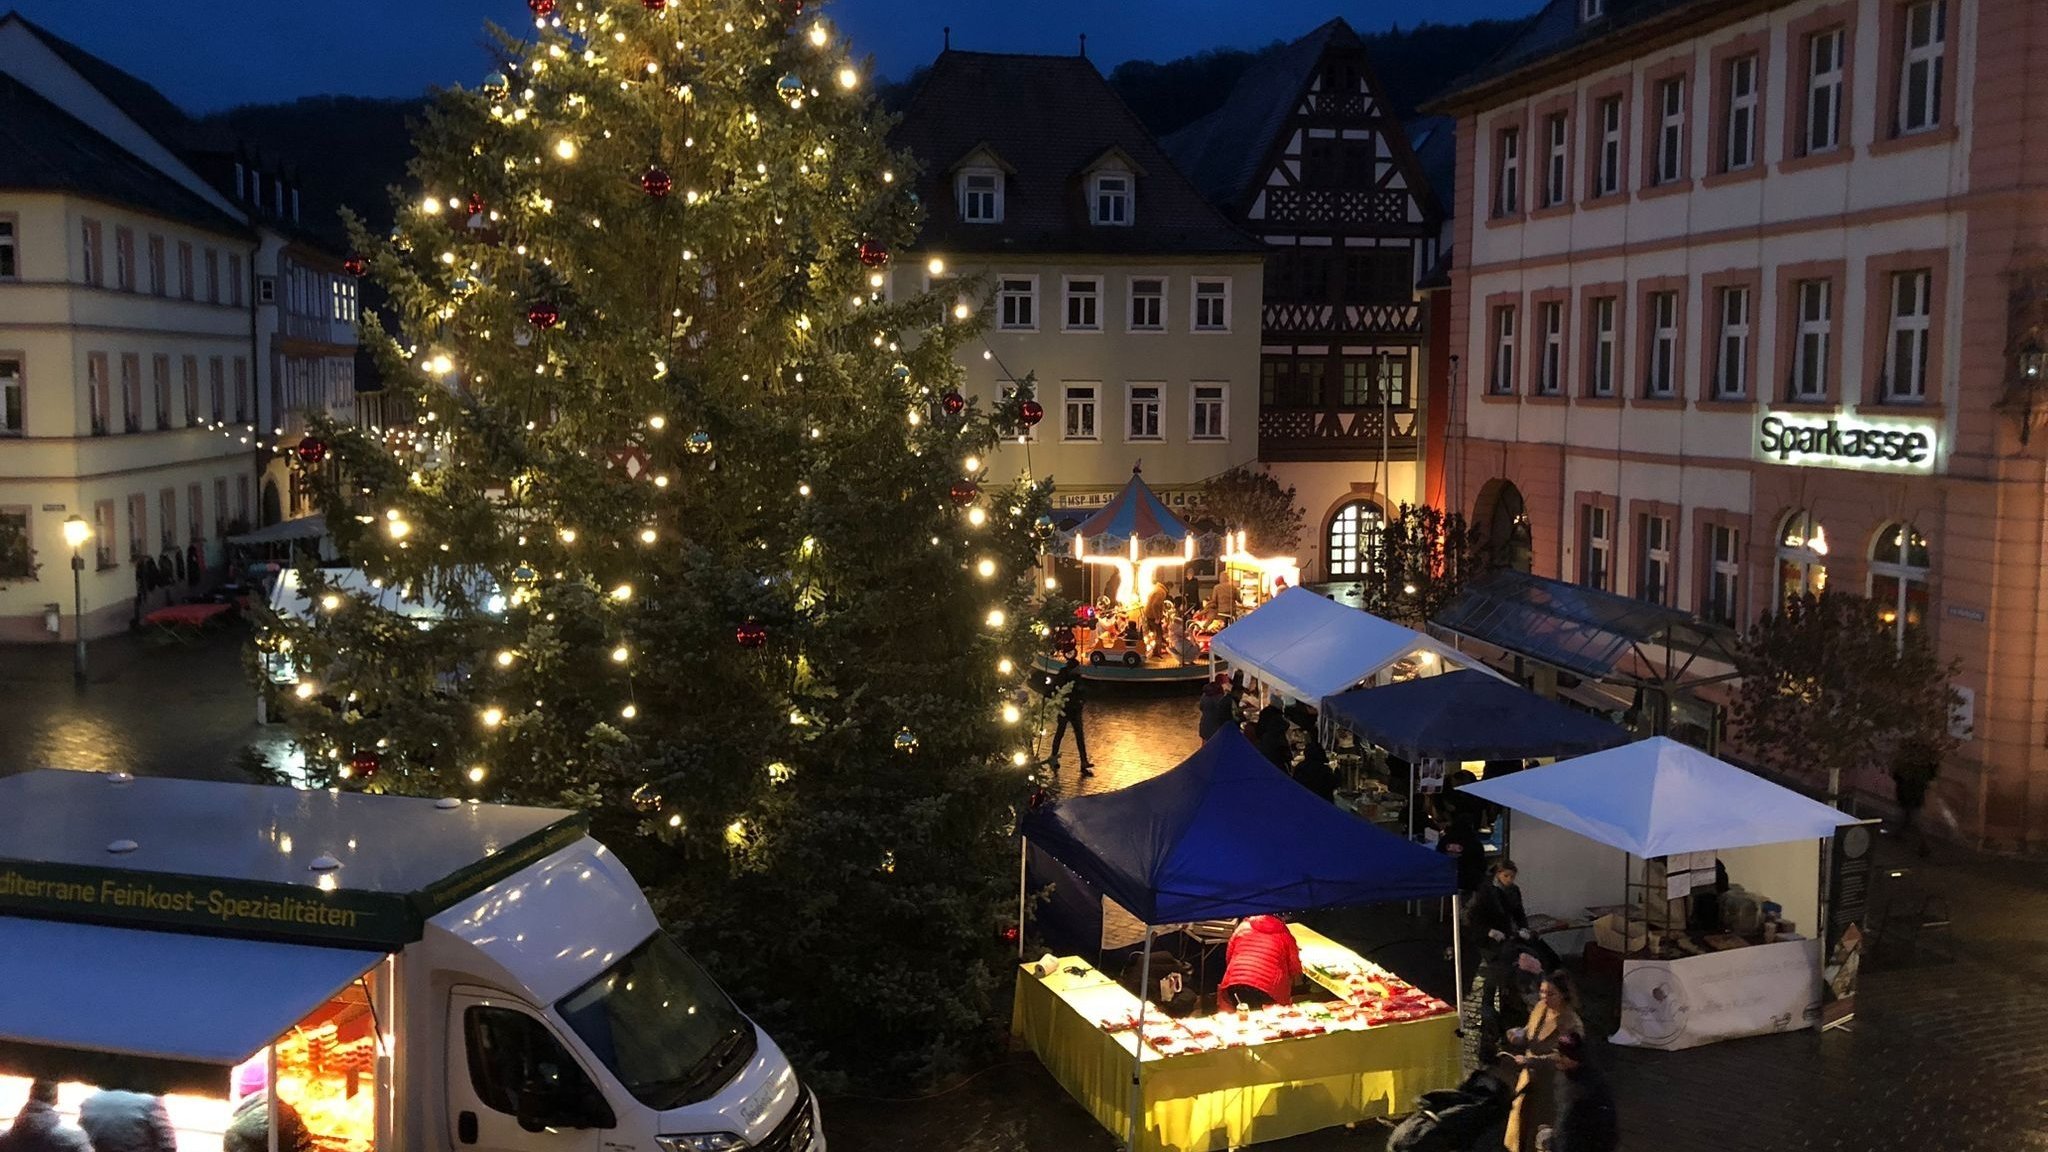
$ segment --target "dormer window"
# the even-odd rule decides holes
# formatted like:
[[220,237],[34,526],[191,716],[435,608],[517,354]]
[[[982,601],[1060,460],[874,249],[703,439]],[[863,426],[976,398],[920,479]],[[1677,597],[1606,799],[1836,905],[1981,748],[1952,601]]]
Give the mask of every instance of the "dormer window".
[[1579,0],[1581,23],[1588,22],[1599,19],[1605,15],[1606,0]]
[[1093,224],[1103,226],[1129,226],[1132,221],[1132,180],[1127,173],[1099,173],[1093,178],[1092,213]]
[[999,223],[1003,215],[1003,186],[1001,172],[991,169],[971,169],[962,172],[958,178],[957,191],[961,218],[965,223]]

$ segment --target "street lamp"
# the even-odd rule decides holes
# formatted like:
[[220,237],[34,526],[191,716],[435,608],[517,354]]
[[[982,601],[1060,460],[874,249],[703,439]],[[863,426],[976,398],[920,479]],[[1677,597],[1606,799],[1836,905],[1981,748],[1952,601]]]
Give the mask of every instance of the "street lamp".
[[82,687],[86,684],[87,668],[86,642],[82,602],[82,574],[85,566],[81,548],[92,535],[91,525],[79,515],[72,515],[63,522],[63,534],[65,542],[72,550],[71,566],[74,576],[74,618],[75,640],[74,676],[76,685]]

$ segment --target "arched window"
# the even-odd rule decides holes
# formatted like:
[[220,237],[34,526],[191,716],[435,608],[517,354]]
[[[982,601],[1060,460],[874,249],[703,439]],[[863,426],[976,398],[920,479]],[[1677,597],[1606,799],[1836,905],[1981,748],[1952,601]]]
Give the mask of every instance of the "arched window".
[[1325,559],[1327,578],[1333,581],[1360,578],[1373,571],[1378,561],[1379,541],[1385,526],[1384,513],[1377,504],[1367,500],[1358,500],[1343,505],[1331,519],[1326,535]]
[[1804,594],[1818,594],[1825,590],[1827,579],[1826,561],[1829,545],[1824,528],[1808,510],[1800,509],[1790,514],[1785,520],[1777,551],[1778,573],[1777,606],[1781,608],[1787,601]]
[[1910,523],[1894,522],[1881,529],[1872,545],[1870,569],[1870,597],[1877,607],[1881,619],[1901,640],[1907,630],[1920,627],[1925,621],[1929,603],[1930,548],[1927,539]]

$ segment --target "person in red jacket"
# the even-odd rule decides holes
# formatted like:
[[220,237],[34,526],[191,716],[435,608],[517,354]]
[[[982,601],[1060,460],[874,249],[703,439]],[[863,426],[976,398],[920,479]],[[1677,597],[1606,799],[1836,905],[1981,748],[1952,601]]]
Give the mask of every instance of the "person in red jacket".
[[1220,986],[1221,998],[1227,1006],[1260,1007],[1270,1004],[1291,1005],[1293,985],[1303,975],[1299,949],[1287,926],[1275,916],[1262,914],[1246,918],[1235,931],[1228,944],[1226,968]]

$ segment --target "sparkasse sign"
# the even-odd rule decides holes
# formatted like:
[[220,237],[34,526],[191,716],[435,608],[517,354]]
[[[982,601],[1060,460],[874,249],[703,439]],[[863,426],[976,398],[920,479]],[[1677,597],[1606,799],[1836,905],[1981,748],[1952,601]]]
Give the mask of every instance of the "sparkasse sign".
[[1940,425],[1938,419],[1929,417],[1866,417],[1845,413],[1807,415],[1766,410],[1758,423],[1754,442],[1756,459],[1780,465],[1917,473],[1931,473],[1934,469]]

